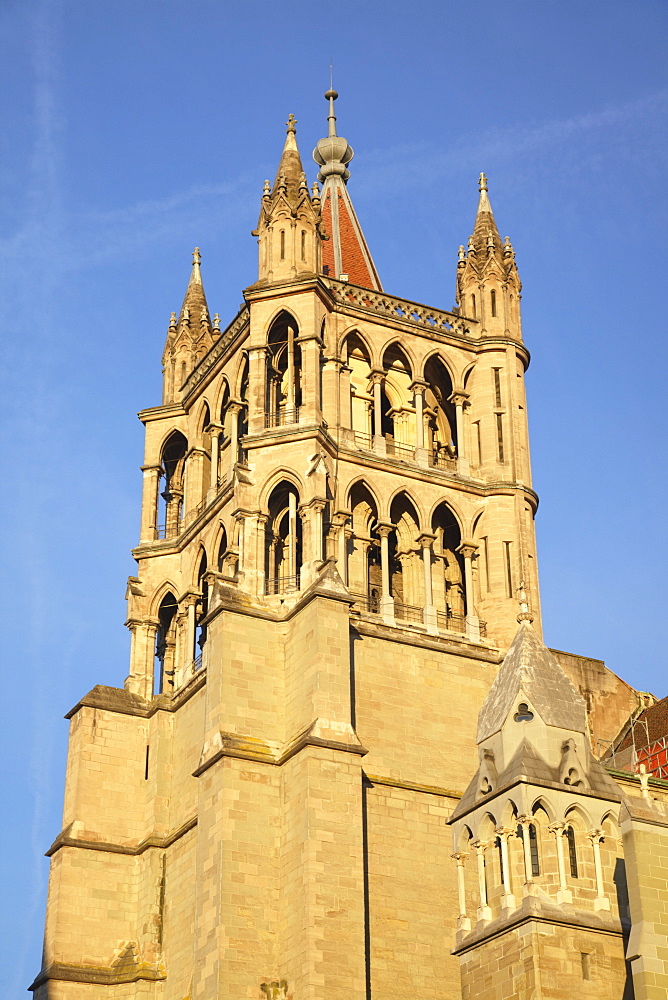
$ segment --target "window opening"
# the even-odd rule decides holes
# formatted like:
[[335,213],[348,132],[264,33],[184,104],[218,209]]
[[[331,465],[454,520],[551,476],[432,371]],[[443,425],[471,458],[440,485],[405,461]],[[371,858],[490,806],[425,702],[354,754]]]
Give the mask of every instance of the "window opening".
[[497,428],[497,439],[498,459],[500,463],[505,462],[503,432],[503,419],[501,413],[495,413]]
[[145,780],[148,780],[149,774],[149,760],[150,746],[148,745],[146,746],[145,767],[145,772],[144,776]]
[[495,407],[502,407],[501,395],[500,372],[500,368],[494,368],[493,371],[494,380],[495,402]]
[[528,722],[533,720],[534,716],[527,704],[523,702],[518,705],[517,711],[514,716],[514,721],[519,722]]
[[578,867],[575,840],[575,833],[572,826],[568,826],[564,832],[564,835],[567,839],[569,859],[571,877],[578,878]]
[[281,260],[285,259],[285,231],[281,229],[280,234],[280,256]]
[[513,582],[512,575],[511,552],[511,542],[507,541],[503,541],[504,548],[506,575],[507,597],[513,598]]
[[492,289],[491,294],[491,313],[492,317],[497,317],[496,302],[496,291]]
[[590,965],[590,955],[586,953],[581,953],[582,976],[584,980],[588,980],[591,978]]
[[301,236],[301,258],[304,262],[306,258],[306,232],[302,229]]

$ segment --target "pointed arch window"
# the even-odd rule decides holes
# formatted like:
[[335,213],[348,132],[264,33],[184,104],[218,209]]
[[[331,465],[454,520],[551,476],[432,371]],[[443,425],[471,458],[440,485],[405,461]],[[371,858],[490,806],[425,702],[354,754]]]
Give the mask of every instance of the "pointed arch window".
[[565,829],[563,834],[567,841],[570,870],[571,877],[578,878],[578,865],[575,838],[575,833],[573,827],[569,825]]
[[491,313],[492,317],[496,317],[497,315],[496,290],[491,290]]
[[283,260],[285,259],[285,230],[280,230],[280,259]]

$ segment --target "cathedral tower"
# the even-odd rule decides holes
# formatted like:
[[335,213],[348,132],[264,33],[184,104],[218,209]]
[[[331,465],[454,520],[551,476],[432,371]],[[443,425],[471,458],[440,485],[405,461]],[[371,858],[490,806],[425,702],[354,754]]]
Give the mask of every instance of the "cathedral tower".
[[[554,721],[525,677],[526,657],[547,655],[541,644],[534,525],[537,498],[531,486],[524,378],[529,358],[521,335],[518,276],[512,248],[498,237],[483,177],[472,242],[457,264],[457,307],[449,312],[384,292],[347,187],[353,151],[337,131],[331,90],[327,133],[314,149],[322,190],[306,181],[292,115],[274,183],[264,182],[258,223],[259,269],[238,313],[225,325],[210,317],[197,249],[181,313],[172,315],[163,356],[164,401],[139,413],[146,432],[140,536],[127,589],[130,666],[124,689],[96,686],[72,710],[63,828],[49,851],[52,861],[43,968],[33,985],[38,1000],[100,1000],[153,1000],[350,1000],[461,997],[458,951],[485,948],[490,925],[519,901],[521,852],[508,859],[503,899],[480,902],[482,933],[465,924],[446,821],[460,801],[457,824],[479,808],[479,785],[462,797],[476,767],[476,719],[503,659],[509,688],[481,741],[483,779],[497,795],[496,775],[519,767],[512,712],[531,711],[542,736],[533,748],[559,776],[577,771],[588,791],[599,781],[606,804],[618,800],[590,761],[582,703],[550,660],[554,682],[573,700],[572,715]],[[636,703],[632,690],[597,662],[560,654],[558,659],[586,700],[595,735],[612,739]],[[588,923],[607,920],[608,883],[587,898]],[[536,619],[515,640],[519,584]],[[503,821],[513,835],[534,804],[527,797]],[[573,891],[558,882],[563,906]]]

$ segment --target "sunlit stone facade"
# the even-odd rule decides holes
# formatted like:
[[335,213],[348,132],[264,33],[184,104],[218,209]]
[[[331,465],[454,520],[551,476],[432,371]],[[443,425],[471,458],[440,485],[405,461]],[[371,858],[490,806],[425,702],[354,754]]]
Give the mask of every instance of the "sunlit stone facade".
[[457,306],[451,313],[385,294],[346,187],[352,150],[337,134],[331,92],[329,134],[315,149],[323,191],[304,177],[292,115],[275,182],[265,184],[258,223],[259,273],[229,325],[210,318],[197,250],[182,310],[172,315],[163,357],[163,404],[141,411],[146,436],[137,573],[127,584],[130,669],[124,688],[95,687],[73,708],[62,833],[53,844],[43,967],[32,987],[38,1000],[232,1000],[509,1000],[513,998],[629,998],[631,966],[637,999],[667,996],[665,894],[648,891],[668,870],[668,783],[606,771],[591,753],[616,735],[638,704],[638,694],[597,661],[547,651],[542,644],[524,377],[529,359],[520,328],[520,284],[513,247],[499,238],[483,174],[474,232],[456,267]]

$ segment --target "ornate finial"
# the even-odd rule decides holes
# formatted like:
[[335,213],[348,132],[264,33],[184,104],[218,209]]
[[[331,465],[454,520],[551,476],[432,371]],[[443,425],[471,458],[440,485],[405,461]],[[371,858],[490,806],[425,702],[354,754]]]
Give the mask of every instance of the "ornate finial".
[[465,263],[465,259],[466,257],[464,247],[463,245],[460,245],[458,251],[458,262],[461,263]]
[[299,188],[302,189],[307,189],[307,181],[305,172],[302,171],[300,178]]
[[476,249],[474,243],[473,236],[472,234],[469,238],[468,243],[468,253],[471,254],[475,255],[476,253]]
[[326,92],[325,97],[329,102],[328,137],[319,141],[313,153],[313,157],[320,167],[318,178],[323,184],[327,176],[334,175],[340,176],[346,182],[349,176],[347,165],[353,157],[353,151],[344,138],[337,135],[334,102],[338,97],[338,93],[331,89]]
[[271,188],[270,183],[268,179],[264,180],[263,194],[263,198],[269,198],[271,195]]
[[521,624],[525,623],[530,624],[533,622],[534,618],[529,609],[526,591],[524,581],[521,581],[517,591],[518,600],[520,605],[520,613],[517,617],[517,621]]
[[314,181],[311,190],[311,195],[312,199],[319,199],[320,195],[320,191],[319,186],[317,181]]
[[296,134],[296,127],[297,121],[291,112],[286,123],[287,129],[287,133]]
[[509,237],[506,236],[504,240],[503,252],[505,257],[514,257],[514,250],[510,241]]
[[479,190],[480,192],[488,190],[487,182],[487,178],[484,173],[480,173],[479,180]]
[[278,184],[278,189],[284,191],[282,192],[287,192],[287,180],[286,176],[283,172],[279,177]]
[[169,327],[170,330],[176,328],[177,324],[177,319],[176,314],[175,312],[171,312],[170,316]]
[[217,312],[214,316],[213,323],[213,328],[216,330],[220,330],[220,318],[218,313]]
[[192,253],[193,261],[193,265],[199,265],[201,262],[201,256],[200,251],[197,246]]
[[184,307],[182,313],[182,320],[185,324],[189,324],[190,320],[190,310],[188,307]]
[[494,239],[493,234],[490,229],[487,236],[486,244],[488,252],[493,252],[494,248]]
[[200,324],[208,325],[209,320],[208,316],[208,312],[206,306],[202,306],[200,314]]

